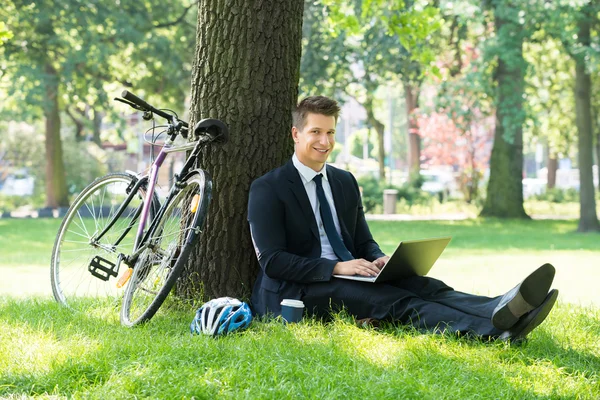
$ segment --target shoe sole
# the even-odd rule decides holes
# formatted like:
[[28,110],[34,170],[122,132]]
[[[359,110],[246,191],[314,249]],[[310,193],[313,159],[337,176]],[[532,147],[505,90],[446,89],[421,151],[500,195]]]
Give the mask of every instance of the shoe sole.
[[541,306],[526,316],[523,322],[524,327],[518,332],[504,339],[505,340],[510,340],[514,344],[519,343],[526,339],[526,336],[543,322],[549,314],[556,302],[559,293],[557,289],[554,289],[549,292]]
[[507,330],[514,326],[522,316],[540,306],[545,299],[552,284],[555,274],[555,269],[551,264],[546,263],[533,272],[522,281],[518,286],[517,292],[513,298],[499,309],[495,310],[492,317],[492,324],[497,328],[503,330]]

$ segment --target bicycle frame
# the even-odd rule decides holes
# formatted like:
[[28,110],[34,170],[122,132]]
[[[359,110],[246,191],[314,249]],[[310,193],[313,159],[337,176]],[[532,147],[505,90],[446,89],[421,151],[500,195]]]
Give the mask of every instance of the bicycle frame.
[[[141,253],[148,238],[154,233],[157,223],[165,212],[170,200],[180,192],[180,181],[185,180],[192,169],[199,153],[202,144],[208,141],[201,136],[197,141],[176,146],[172,146],[176,135],[170,132],[169,137],[161,149],[157,157],[151,166],[149,175],[141,176],[129,190],[128,196],[104,229],[94,238],[97,243],[112,227],[116,221],[127,207],[137,192],[139,188],[147,182],[148,185],[142,207],[136,211],[129,225],[115,242],[112,246],[116,247],[134,225],[138,218],[141,218],[136,235],[135,243],[130,256],[126,257],[129,264]],[[174,182],[164,202],[158,210],[145,234],[144,233],[152,205],[159,171],[169,153],[185,151],[192,150],[180,172],[174,175]],[[169,132],[173,130],[171,125]]]

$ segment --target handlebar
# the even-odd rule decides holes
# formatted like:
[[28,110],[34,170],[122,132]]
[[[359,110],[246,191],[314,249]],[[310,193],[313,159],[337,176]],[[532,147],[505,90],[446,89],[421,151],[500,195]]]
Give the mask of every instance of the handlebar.
[[[171,114],[165,112],[154,107],[142,99],[127,90],[122,90],[121,96],[126,100],[136,105],[143,111],[149,111],[158,115],[166,119],[172,123],[174,116]],[[189,127],[188,123],[184,121],[178,120],[182,125],[183,127],[187,128]]]
[[[165,112],[154,107],[142,99],[127,90],[123,90],[121,94],[122,98],[115,98],[115,100],[125,103],[134,108],[146,112],[150,112],[158,115],[168,120],[170,124],[174,127],[175,131],[181,133],[183,137],[187,138],[189,127],[187,122],[179,120],[175,115]],[[212,142],[224,143],[228,141],[229,134],[229,130],[226,124],[221,121],[216,119],[207,118],[196,123],[193,131],[195,136],[206,136]]]

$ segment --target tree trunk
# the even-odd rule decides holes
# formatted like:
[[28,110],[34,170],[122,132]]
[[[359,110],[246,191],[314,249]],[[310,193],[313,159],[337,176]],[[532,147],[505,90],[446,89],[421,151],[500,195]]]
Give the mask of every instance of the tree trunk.
[[[593,182],[593,138],[591,108],[591,93],[590,89],[592,83],[590,74],[586,70],[586,66],[584,57],[579,55],[575,57],[576,67],[575,97],[576,113],[576,121],[578,133],[578,162],[580,181],[580,218],[578,226],[578,232],[600,231],[600,224],[597,217],[596,211],[595,192]],[[590,22],[585,16],[578,22],[578,39],[580,44],[587,47],[590,45]]]
[[600,193],[600,128],[596,136],[596,158],[597,178],[597,189]]
[[58,77],[54,68],[48,63],[45,68],[46,74],[46,92],[47,102],[44,107],[45,127],[46,177],[46,207],[52,208],[63,207],[68,207],[69,203],[64,164],[60,131],[61,122],[60,117],[58,99]]
[[247,217],[247,203],[249,187],[253,180],[290,159],[293,152],[293,142],[291,136],[291,113],[297,100],[301,46],[301,32],[303,9],[303,0],[249,2],[241,0],[212,0],[199,3],[197,40],[192,79],[191,116],[192,123],[207,117],[222,119],[228,126],[231,134],[227,145],[211,145],[202,152],[199,164],[213,176],[213,198],[200,242],[195,250],[178,289],[181,294],[187,297],[202,295],[205,299],[228,295],[248,299],[259,267],[251,240]]
[[508,48],[503,48],[499,56],[495,77],[497,84],[497,96],[496,101],[497,107],[494,140],[490,163],[490,176],[487,188],[487,195],[485,203],[480,215],[507,218],[528,218],[523,207],[523,188],[522,184],[523,158],[523,139],[522,126],[524,118],[523,102],[524,75],[526,66],[522,51],[523,43],[522,28],[517,25],[501,18],[496,13],[495,22],[496,33]]
[[556,155],[549,152],[547,168],[547,189],[551,189],[555,187],[556,185],[556,178],[558,167],[558,161]]
[[85,128],[83,122],[74,114],[70,108],[71,107],[66,107],[65,110],[67,114],[71,119],[75,125],[75,134],[74,138],[76,142],[80,142],[83,141],[84,137],[85,134],[84,129]]
[[411,181],[418,178],[420,173],[420,138],[418,125],[415,112],[418,106],[419,88],[405,82],[404,87],[408,127],[409,159],[409,176]]
[[384,124],[375,118],[373,107],[373,100],[370,94],[374,93],[374,91],[367,95],[367,99],[363,105],[366,111],[367,115],[367,120],[370,125],[374,127],[377,135],[378,151],[379,177],[380,182],[386,182],[385,167],[385,159],[384,136],[384,132],[385,128]]
[[93,109],[93,134],[92,141],[98,145],[100,148],[102,144],[102,143],[100,135],[101,133],[101,128],[102,124],[103,114],[102,112],[95,109]]

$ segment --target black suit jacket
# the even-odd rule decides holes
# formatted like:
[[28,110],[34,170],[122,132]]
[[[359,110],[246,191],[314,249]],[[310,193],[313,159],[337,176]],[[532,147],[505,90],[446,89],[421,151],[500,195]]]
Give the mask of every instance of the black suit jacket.
[[[256,252],[261,268],[254,286],[251,302],[254,312],[260,316],[269,313],[280,315],[280,303],[283,298],[301,299],[304,285],[319,282],[326,282],[332,279],[332,271],[338,261],[321,258],[321,246],[316,220],[299,173],[290,159],[284,166],[271,171],[253,182],[250,190],[248,208],[248,218]],[[384,255],[372,237],[364,216],[358,185],[352,173],[327,165],[327,175],[332,191],[344,243],[355,258],[362,258],[372,261]]]

